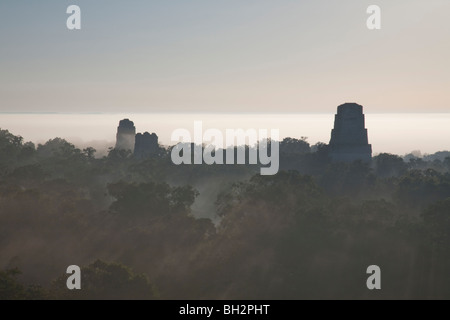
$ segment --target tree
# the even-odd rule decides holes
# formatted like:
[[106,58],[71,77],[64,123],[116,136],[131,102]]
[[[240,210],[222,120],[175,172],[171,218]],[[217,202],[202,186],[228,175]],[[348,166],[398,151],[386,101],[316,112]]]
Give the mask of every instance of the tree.
[[422,208],[440,200],[447,198],[450,193],[450,174],[442,174],[432,169],[428,169],[424,171],[418,170],[412,170],[398,179],[397,184],[398,184],[397,189],[394,194],[397,199],[401,201],[405,205],[409,207],[417,207]]
[[122,181],[117,183],[108,184],[108,191],[110,195],[117,199],[110,207],[110,211],[130,215],[141,215],[145,214],[151,216],[155,216],[178,212],[188,213],[191,206],[195,200],[199,193],[190,186],[172,187],[165,183],[157,183],[151,182],[138,184],[136,183],[127,183]]
[[91,160],[94,159],[94,154],[95,154],[97,150],[96,149],[91,147],[86,147],[88,148],[83,149],[83,153],[87,158]]
[[28,286],[24,285],[18,281],[18,277],[21,273],[18,268],[9,269],[0,271],[0,300],[25,300],[42,299],[45,297],[44,292],[41,287],[32,285]]
[[85,267],[81,268],[81,290],[67,290],[66,283],[68,275],[63,275],[54,281],[51,287],[50,294],[53,299],[79,299],[84,300],[115,299],[156,299],[158,295],[156,288],[151,284],[148,278],[145,274],[135,274],[129,267],[116,263],[109,263],[99,260]]
[[450,197],[442,201],[439,201],[432,205],[427,208],[422,215],[425,223],[429,229],[432,236],[434,240],[442,246],[446,247],[450,240]]
[[382,153],[374,157],[374,161],[376,170],[376,174],[380,177],[388,177],[397,176],[405,174],[407,170],[407,166],[405,162],[404,162],[402,158],[396,155],[386,153]]
[[17,158],[21,151],[23,146],[23,138],[20,136],[16,136],[12,134],[7,130],[0,130],[0,176],[3,174],[7,174],[16,164]]
[[67,159],[74,156],[79,156],[82,154],[81,151],[72,144],[63,139],[59,138],[49,140],[44,144],[39,144],[37,150],[39,156],[45,158],[56,157],[61,159]]
[[288,137],[283,139],[284,140],[280,142],[280,153],[291,154],[300,154],[309,153],[311,150],[310,144],[307,142],[307,138],[303,136],[300,140],[298,139]]

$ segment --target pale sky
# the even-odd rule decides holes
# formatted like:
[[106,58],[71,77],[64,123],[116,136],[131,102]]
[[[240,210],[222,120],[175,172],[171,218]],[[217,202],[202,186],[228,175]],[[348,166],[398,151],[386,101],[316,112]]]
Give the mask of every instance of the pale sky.
[[[403,112],[450,112],[450,0],[309,0],[305,1],[295,0],[136,0],[122,1],[100,0],[0,0],[0,112],[191,112],[334,113],[337,105],[349,101],[359,102],[370,113]],[[66,27],[66,8],[73,3],[81,7],[82,30],[70,32]],[[371,31],[366,28],[367,8],[372,3],[382,8],[382,29]]]

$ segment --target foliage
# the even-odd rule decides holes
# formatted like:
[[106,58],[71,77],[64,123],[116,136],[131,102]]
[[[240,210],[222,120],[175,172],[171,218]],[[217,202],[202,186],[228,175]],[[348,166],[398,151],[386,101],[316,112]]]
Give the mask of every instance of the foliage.
[[81,290],[67,290],[66,284],[67,276],[65,275],[54,281],[51,290],[51,297],[58,299],[80,299],[87,300],[110,299],[153,299],[157,298],[157,292],[155,288],[149,281],[148,277],[143,274],[136,274],[129,268],[120,264],[114,263],[108,263],[98,260],[93,263],[81,269]]
[[[382,298],[450,298],[450,238],[450,158],[443,158],[446,153],[423,159],[411,155],[406,162],[396,155],[380,154],[371,162],[333,163],[328,156],[328,145],[321,143],[311,146],[305,139],[284,139],[280,145],[280,171],[274,176],[259,176],[259,165],[172,165],[169,147],[151,158],[137,159],[129,152],[113,149],[104,157],[97,157],[94,148],[80,149],[64,139],[56,138],[36,146],[4,130],[0,130],[0,265],[0,299],[215,299]],[[365,268],[372,263],[382,267],[384,288],[379,292],[367,292]],[[67,265],[82,265],[82,291],[69,291],[65,286]],[[19,256],[21,275],[10,263]]]
[[41,287],[32,285],[26,286],[19,282],[18,277],[21,273],[17,267],[12,269],[0,270],[0,300],[30,300],[43,299],[45,296],[45,294]]

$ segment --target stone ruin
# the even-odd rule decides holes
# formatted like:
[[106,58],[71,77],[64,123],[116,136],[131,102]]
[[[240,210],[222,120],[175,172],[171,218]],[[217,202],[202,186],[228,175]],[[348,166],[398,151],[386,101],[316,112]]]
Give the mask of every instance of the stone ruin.
[[144,134],[138,133],[135,138],[134,156],[139,159],[146,158],[157,155],[159,150],[158,137],[155,133],[150,134],[149,132],[145,132]]
[[119,122],[119,125],[117,129],[116,140],[116,144],[115,148],[117,149],[134,151],[135,141],[136,129],[133,122],[128,119],[124,119]]
[[133,122],[128,119],[124,119],[119,122],[119,126],[117,130],[116,140],[116,144],[115,148],[122,150],[129,150],[133,152],[135,157],[140,159],[150,157],[158,154],[159,150],[158,137],[155,133],[149,134],[151,133],[146,132],[143,134],[140,133],[136,134],[136,129]]
[[363,113],[363,106],[355,103],[345,103],[337,107],[337,113],[335,116],[334,128],[331,132],[331,138],[329,146],[331,160],[337,162],[351,162],[357,160],[370,161],[372,156],[372,148],[368,141],[368,133],[365,127],[365,117]]

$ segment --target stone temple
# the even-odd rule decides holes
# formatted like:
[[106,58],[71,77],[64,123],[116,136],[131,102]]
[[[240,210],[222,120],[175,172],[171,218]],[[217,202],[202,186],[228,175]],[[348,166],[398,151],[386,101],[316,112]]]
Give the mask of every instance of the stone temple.
[[331,132],[331,139],[329,144],[331,161],[342,162],[351,162],[357,160],[370,161],[372,156],[372,148],[368,141],[368,133],[365,127],[365,117],[363,113],[363,106],[355,103],[345,103],[337,107],[337,113],[335,116],[334,128]]
[[119,125],[117,131],[116,140],[116,144],[115,149],[128,150],[132,151],[135,157],[139,159],[148,158],[159,154],[160,149],[158,141],[158,136],[154,133],[151,134],[147,132],[143,134],[140,133],[136,134],[136,129],[133,122],[128,119],[124,119],[119,122]]
[[129,150],[133,151],[134,149],[135,141],[136,129],[133,122],[128,119],[124,119],[119,122],[119,125],[117,131],[116,140],[116,144],[115,148],[118,149]]
[[147,132],[143,133],[145,134],[138,133],[135,138],[134,156],[139,159],[146,158],[157,155],[159,151],[158,136],[154,133],[151,134]]

